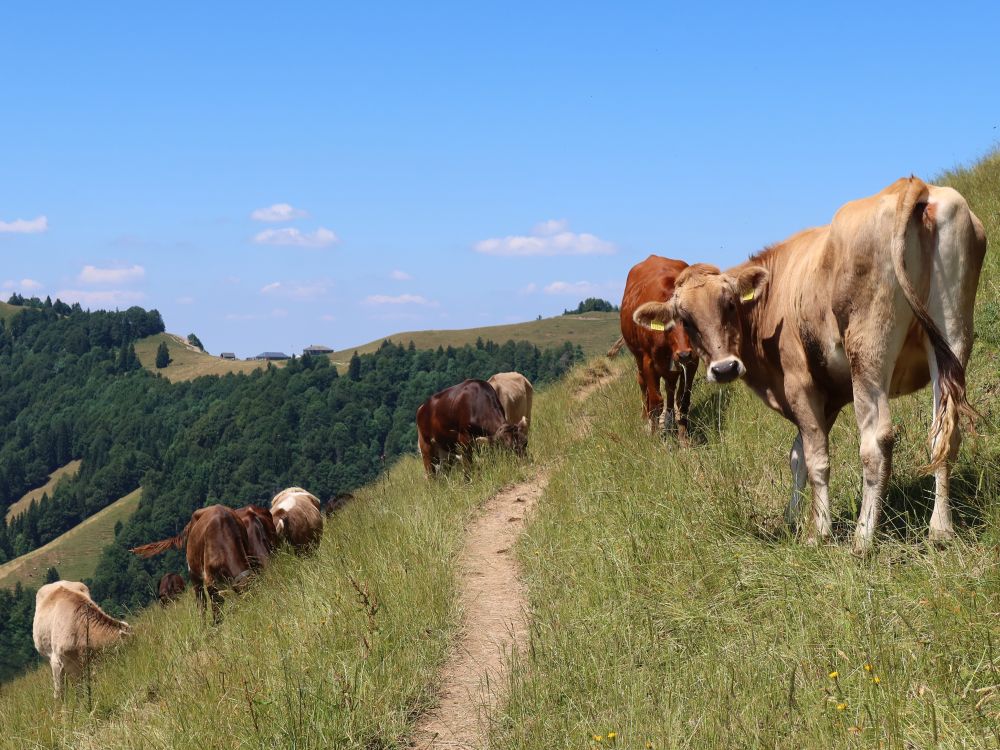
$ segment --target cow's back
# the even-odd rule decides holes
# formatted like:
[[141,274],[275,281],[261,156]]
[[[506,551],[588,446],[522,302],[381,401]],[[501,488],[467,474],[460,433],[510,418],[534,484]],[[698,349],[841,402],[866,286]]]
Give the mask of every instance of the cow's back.
[[288,539],[292,546],[299,549],[312,547],[318,544],[322,536],[323,526],[323,519],[318,498],[301,488],[289,488],[276,495],[271,504],[271,512],[275,520],[276,530],[280,526],[279,535]]
[[432,395],[417,411],[418,428],[425,440],[449,449],[464,439],[493,436],[506,422],[504,411],[496,391],[486,380],[469,379]]
[[65,649],[73,650],[76,646],[75,623],[80,605],[90,600],[89,590],[84,583],[69,581],[59,581],[41,586],[36,595],[36,606],[33,624],[33,639],[36,649],[44,657],[48,658],[54,650]]
[[620,320],[622,336],[633,355],[638,356],[645,352],[656,360],[661,358],[669,359],[670,351],[668,340],[664,332],[651,330],[637,325],[633,320],[633,314],[638,307],[648,302],[666,302],[672,296],[677,275],[689,265],[683,261],[671,259],[651,254],[647,259],[635,265],[629,272],[620,308]]
[[529,380],[523,375],[517,372],[505,372],[493,375],[487,382],[494,388],[508,423],[516,425],[523,417],[530,426],[533,394],[533,389]]
[[188,535],[186,552],[189,569],[193,577],[210,585],[222,580],[233,580],[250,570],[248,555],[248,539],[245,527],[233,510],[223,505],[213,505],[195,512],[195,521]]

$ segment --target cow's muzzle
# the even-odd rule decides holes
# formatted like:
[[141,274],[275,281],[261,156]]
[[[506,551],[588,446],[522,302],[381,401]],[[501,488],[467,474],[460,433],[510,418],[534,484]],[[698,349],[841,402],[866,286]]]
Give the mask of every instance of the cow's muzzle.
[[726,359],[714,362],[707,368],[706,378],[709,382],[713,382],[722,384],[731,382],[744,374],[746,370],[742,362],[737,357],[730,357]]

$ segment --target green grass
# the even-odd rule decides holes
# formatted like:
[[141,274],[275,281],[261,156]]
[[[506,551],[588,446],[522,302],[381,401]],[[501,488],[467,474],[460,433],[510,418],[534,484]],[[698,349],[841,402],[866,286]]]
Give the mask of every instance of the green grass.
[[474,345],[478,338],[503,343],[509,340],[526,340],[542,349],[561,345],[567,340],[580,345],[587,357],[604,353],[620,335],[619,313],[592,312],[581,315],[558,316],[535,321],[513,324],[463,329],[403,332],[389,335],[359,346],[346,348],[330,355],[332,360],[339,365],[346,365],[355,350],[360,354],[375,352],[386,339],[405,346],[412,340],[417,349],[434,349],[438,347]]
[[108,506],[44,546],[8,562],[0,566],[0,588],[9,588],[19,583],[27,587],[37,587],[45,582],[45,575],[49,567],[56,567],[64,580],[82,580],[94,574],[104,548],[114,540],[114,527],[117,522],[127,520],[138,507],[141,490],[137,489]]
[[8,523],[29,508],[32,502],[39,501],[43,495],[51,495],[56,485],[65,477],[74,477],[80,470],[81,460],[74,460],[52,472],[45,484],[26,493],[17,501],[9,506],[6,515],[6,523]]
[[[140,339],[135,345],[135,350],[141,364],[148,370],[162,375],[173,382],[190,380],[205,375],[224,375],[228,373],[248,373],[266,366],[264,361],[226,360],[189,347],[177,335],[162,333]],[[172,362],[167,367],[160,369],[155,368],[156,352],[160,343],[166,341]],[[282,366],[280,362],[274,362],[274,366]]]
[[12,305],[6,302],[0,301],[0,319],[4,320],[8,320],[20,312],[24,309],[22,306]]

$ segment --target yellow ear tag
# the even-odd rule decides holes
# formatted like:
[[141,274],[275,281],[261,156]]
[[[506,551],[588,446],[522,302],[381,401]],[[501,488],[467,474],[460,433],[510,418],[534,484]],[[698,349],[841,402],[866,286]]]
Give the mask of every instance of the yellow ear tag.
[[663,322],[655,321],[650,321],[649,326],[650,329],[656,331],[665,331],[665,326]]
[[755,296],[755,290],[751,288],[748,292],[744,293],[741,297],[741,301],[747,302],[753,300]]

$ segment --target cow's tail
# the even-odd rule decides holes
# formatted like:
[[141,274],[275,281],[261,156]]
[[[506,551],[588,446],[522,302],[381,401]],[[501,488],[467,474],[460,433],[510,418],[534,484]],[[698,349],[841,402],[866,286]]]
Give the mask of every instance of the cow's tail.
[[932,345],[938,370],[939,407],[936,411],[930,432],[931,458],[926,470],[932,471],[944,465],[948,458],[953,434],[958,427],[960,418],[964,417],[971,431],[977,414],[967,400],[965,368],[952,349],[944,335],[913,287],[905,267],[906,233],[914,214],[925,209],[929,196],[929,188],[921,179],[911,176],[905,189],[898,199],[892,238],[891,253],[894,272],[908,303]]
[[143,558],[148,558],[162,553],[172,548],[180,549],[185,546],[187,537],[191,526],[191,521],[185,527],[180,534],[170,538],[138,546],[129,550],[134,554]]
[[607,351],[607,357],[610,359],[614,359],[618,355],[625,344],[624,337],[620,336],[611,348]]

